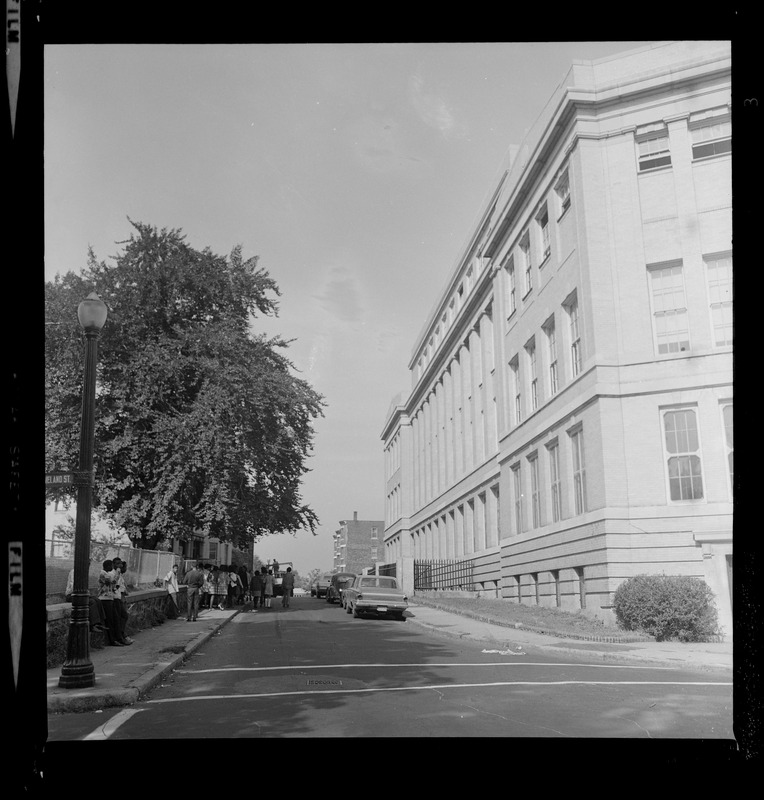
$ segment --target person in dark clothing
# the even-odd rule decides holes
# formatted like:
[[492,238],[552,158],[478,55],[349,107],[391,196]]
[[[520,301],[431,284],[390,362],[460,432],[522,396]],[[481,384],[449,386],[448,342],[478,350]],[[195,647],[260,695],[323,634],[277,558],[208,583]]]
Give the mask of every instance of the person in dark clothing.
[[256,569],[253,574],[250,584],[250,591],[253,601],[253,610],[257,610],[258,606],[261,601],[261,597],[264,591],[264,585],[262,580],[262,576],[260,571]]
[[115,600],[114,587],[116,583],[117,576],[113,568],[113,562],[110,558],[103,562],[101,571],[98,580],[99,590],[98,597],[101,602],[108,629],[108,643],[113,646],[126,646],[121,637],[121,623],[115,607]]
[[239,577],[241,581],[241,591],[237,602],[242,606],[247,601],[249,593],[249,578],[246,566],[241,564],[238,571]]
[[198,616],[198,610],[201,590],[204,583],[204,577],[203,562],[199,561],[195,567],[186,574],[184,581],[187,585],[188,600],[187,621],[196,621]]

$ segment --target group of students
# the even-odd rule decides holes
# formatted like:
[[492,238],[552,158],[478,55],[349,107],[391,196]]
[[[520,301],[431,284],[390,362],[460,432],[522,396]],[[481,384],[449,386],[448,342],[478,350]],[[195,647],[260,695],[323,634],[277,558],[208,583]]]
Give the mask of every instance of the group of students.
[[[263,567],[255,571],[250,580],[246,567],[242,566],[237,569],[232,565],[217,566],[198,562],[195,566],[187,572],[183,579],[188,588],[188,598],[187,621],[196,621],[199,610],[216,608],[222,610],[252,601],[254,612],[258,607],[270,609],[274,593],[275,578],[273,569]],[[174,566],[165,578],[165,586],[177,613],[178,567]],[[282,605],[288,608],[294,585],[294,574],[289,566],[283,580]]]
[[[183,577],[186,583],[192,578],[199,591],[199,609],[221,609],[230,608],[246,601],[249,583],[246,567],[242,566],[237,570],[234,565],[223,565],[219,566],[199,562]],[[171,594],[177,595],[177,566],[174,566],[165,578],[165,586]]]
[[[258,605],[262,608],[270,608],[274,594],[274,570],[263,566],[259,571],[255,569],[250,584],[250,597],[253,603],[253,611],[257,611]],[[282,606],[289,607],[289,600],[293,593],[294,585],[294,575],[290,566],[282,577]],[[276,570],[279,567],[276,561]]]
[[[99,573],[97,596],[89,595],[89,622],[91,631],[99,631],[105,633],[108,646],[125,646],[133,644],[133,640],[127,635],[128,608],[126,599],[128,592],[124,576],[127,566],[119,557],[105,560]],[[65,594],[66,601],[71,602],[73,598],[74,569],[69,572]]]

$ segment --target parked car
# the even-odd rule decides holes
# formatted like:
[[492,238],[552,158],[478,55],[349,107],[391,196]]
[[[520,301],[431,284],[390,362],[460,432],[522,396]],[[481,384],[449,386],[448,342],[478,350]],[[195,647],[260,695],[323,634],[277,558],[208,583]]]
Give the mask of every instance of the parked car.
[[352,584],[353,580],[356,578],[356,574],[343,572],[332,575],[330,583],[327,589],[326,597],[327,603],[332,603],[339,602],[342,606],[342,595],[346,587]]
[[332,573],[323,573],[317,577],[311,589],[311,595],[318,598],[325,597],[327,592],[328,587],[331,581]]
[[361,575],[356,577],[352,584],[344,590],[344,606],[347,612],[352,614],[355,619],[364,614],[389,615],[397,619],[405,620],[404,612],[408,605],[408,598],[400,587],[396,578],[387,576],[369,576]]
[[293,596],[303,596],[308,594],[307,590],[303,588],[298,587],[293,589]]

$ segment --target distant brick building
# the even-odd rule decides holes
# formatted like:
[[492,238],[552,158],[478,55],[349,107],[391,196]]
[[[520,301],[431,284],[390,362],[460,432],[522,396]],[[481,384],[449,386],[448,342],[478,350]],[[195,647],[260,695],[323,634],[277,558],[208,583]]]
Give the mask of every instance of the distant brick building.
[[373,566],[383,556],[382,537],[384,529],[384,520],[358,520],[358,513],[354,511],[353,520],[340,520],[341,527],[334,534],[334,549],[333,570],[359,573],[365,568]]

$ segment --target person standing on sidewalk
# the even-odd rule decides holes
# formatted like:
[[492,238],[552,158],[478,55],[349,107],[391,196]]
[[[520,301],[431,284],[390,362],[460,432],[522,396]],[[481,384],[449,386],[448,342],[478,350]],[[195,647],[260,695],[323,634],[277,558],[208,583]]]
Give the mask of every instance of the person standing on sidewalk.
[[169,601],[167,607],[167,617],[170,619],[177,619],[179,615],[179,608],[177,596],[179,591],[177,575],[178,571],[178,565],[173,565],[171,569],[164,578],[164,584],[168,593]]
[[265,603],[267,608],[270,608],[274,589],[274,581],[273,574],[272,570],[268,570],[268,572],[265,578]]
[[205,564],[203,568],[204,578],[204,582],[201,591],[199,609],[212,608],[212,565],[210,564]]
[[260,605],[263,609],[266,604],[266,587],[267,569],[264,565],[261,569],[261,582]]
[[228,568],[225,564],[221,564],[218,573],[219,599],[218,606],[222,611],[224,609],[227,601],[228,589]]
[[98,580],[98,598],[101,602],[108,629],[108,643],[112,646],[124,646],[120,636],[120,622],[114,604],[114,587],[116,580],[112,560],[108,559],[102,563],[102,568]]
[[282,606],[288,608],[290,604],[290,598],[292,594],[294,586],[294,574],[291,567],[287,567],[286,572],[282,580]]
[[233,608],[237,602],[241,587],[241,581],[237,573],[234,565],[230,565],[228,575],[228,607]]
[[201,590],[204,582],[203,562],[199,561],[193,569],[185,575],[185,579],[188,589],[188,598],[187,621],[196,621],[198,616],[198,610]]
[[222,610],[227,589],[223,581],[221,570],[216,564],[212,569],[210,581],[211,581],[211,598],[210,603],[211,609],[217,609]]
[[258,606],[261,602],[261,596],[264,589],[262,577],[260,570],[255,569],[250,584],[250,591],[253,602],[253,611],[257,610]]
[[120,628],[121,639],[124,644],[130,645],[135,642],[126,634],[126,629],[129,617],[128,608],[126,599],[128,592],[124,578],[124,573],[126,570],[126,564],[118,557],[113,559],[113,565],[116,576],[115,590],[114,591],[115,596],[114,600],[121,627]]
[[241,585],[239,597],[239,604],[242,605],[247,602],[249,594],[249,578],[246,566],[242,564],[239,568],[238,573],[240,579]]

